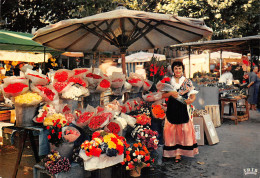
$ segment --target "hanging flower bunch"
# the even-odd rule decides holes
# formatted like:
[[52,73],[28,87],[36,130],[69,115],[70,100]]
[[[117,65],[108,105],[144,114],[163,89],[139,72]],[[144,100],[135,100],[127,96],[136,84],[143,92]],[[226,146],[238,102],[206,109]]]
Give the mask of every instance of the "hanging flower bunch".
[[58,65],[56,62],[55,64],[56,60],[56,59],[51,57],[50,60],[52,68],[53,67],[57,67]]
[[159,61],[159,59],[153,56],[150,61],[147,65],[148,67],[146,68],[147,78],[147,79],[151,81],[155,84],[161,80],[165,75],[167,71],[167,63],[164,61]]
[[66,172],[68,172],[70,170],[71,166],[68,158],[62,158],[57,151],[53,151],[49,154],[48,154],[44,160],[45,164],[45,167],[48,172],[53,175],[63,171]]
[[154,118],[159,119],[164,119],[166,115],[165,110],[161,104],[152,104],[151,109],[152,114]]
[[133,131],[132,130],[131,136],[137,141],[141,143],[146,146],[148,150],[153,151],[151,150],[156,150],[158,148],[158,144],[159,142],[157,138],[158,136],[158,132],[156,131],[151,130],[149,126],[137,125]]
[[126,170],[130,170],[134,169],[139,166],[142,167],[150,167],[151,163],[155,162],[154,161],[154,159],[151,159],[150,154],[150,153],[146,147],[146,146],[139,142],[140,143],[134,143],[133,146],[130,147],[126,149],[125,153],[125,157],[123,162],[120,163],[126,167]]
[[151,125],[151,117],[150,117],[145,114],[140,114],[136,116],[135,115],[136,120],[136,124],[145,125]]

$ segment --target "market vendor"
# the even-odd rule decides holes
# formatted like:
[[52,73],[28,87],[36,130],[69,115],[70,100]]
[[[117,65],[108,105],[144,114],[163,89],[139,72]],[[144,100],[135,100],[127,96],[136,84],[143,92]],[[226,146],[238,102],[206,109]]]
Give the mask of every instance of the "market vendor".
[[164,158],[175,157],[175,162],[177,163],[181,161],[181,155],[185,156],[192,157],[198,153],[198,147],[197,142],[195,137],[195,133],[192,119],[192,113],[193,107],[191,104],[195,101],[196,97],[197,91],[195,91],[191,81],[183,76],[184,74],[184,66],[182,62],[175,61],[172,65],[173,76],[170,81],[170,84],[173,86],[174,90],[163,94],[163,98],[168,98],[167,108],[166,115],[167,117],[165,121],[164,130],[164,148],[163,154]]
[[232,67],[225,67],[223,71],[225,72],[220,76],[219,81],[219,83],[224,83],[229,85],[233,83],[231,82],[235,79],[233,79],[233,74],[230,72],[231,68]]
[[256,110],[257,98],[255,92],[259,92],[254,90],[256,90],[255,85],[257,81],[257,78],[258,68],[256,65],[253,69],[253,71],[249,73],[249,82],[248,86],[247,86],[249,90],[248,93],[249,97],[248,95],[248,101],[250,105],[250,109],[252,110]]

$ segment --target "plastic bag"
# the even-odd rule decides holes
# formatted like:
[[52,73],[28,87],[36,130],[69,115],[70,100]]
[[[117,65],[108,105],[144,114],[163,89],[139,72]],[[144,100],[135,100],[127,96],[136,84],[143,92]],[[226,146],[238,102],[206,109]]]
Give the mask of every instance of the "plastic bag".
[[34,85],[47,85],[50,81],[50,79],[45,75],[39,73],[39,72],[31,70],[32,69],[27,69],[26,74],[25,72],[25,77],[31,80]]
[[125,79],[125,74],[124,74],[121,72],[113,72],[111,78],[111,88],[116,88],[114,89],[118,88],[122,88],[123,84],[124,85],[126,78]]
[[54,81],[60,82],[64,82],[68,81],[69,78],[73,76],[73,72],[71,70],[65,69],[60,69],[56,71],[54,75]]
[[148,80],[145,80],[143,86],[143,90],[145,91],[149,91],[153,84],[153,82]]
[[160,92],[152,92],[154,93],[149,93],[145,95],[142,95],[142,98],[146,101],[151,102],[156,101],[162,99],[162,93]]

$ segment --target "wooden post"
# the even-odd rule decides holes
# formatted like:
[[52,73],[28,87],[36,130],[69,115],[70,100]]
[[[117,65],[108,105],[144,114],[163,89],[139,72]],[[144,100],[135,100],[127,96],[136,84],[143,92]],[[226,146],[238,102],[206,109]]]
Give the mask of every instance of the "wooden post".
[[220,55],[220,77],[222,74],[222,50],[221,48]]
[[[191,47],[190,45],[188,49],[189,51],[189,78],[191,78],[191,56],[190,55],[191,51]],[[184,72],[184,71],[183,70],[183,72]]]

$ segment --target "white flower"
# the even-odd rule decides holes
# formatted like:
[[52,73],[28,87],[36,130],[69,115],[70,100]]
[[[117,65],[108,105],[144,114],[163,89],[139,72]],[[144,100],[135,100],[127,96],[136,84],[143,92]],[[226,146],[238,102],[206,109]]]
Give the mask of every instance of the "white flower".
[[133,156],[136,156],[135,152],[134,154],[133,152]]
[[155,144],[158,144],[158,140],[156,138],[154,141]]
[[143,158],[141,157],[143,156],[139,155],[136,157],[140,160]]
[[144,134],[145,133],[141,132],[141,136],[144,136]]
[[145,137],[148,137],[148,134],[145,134]]
[[151,137],[155,139],[156,139],[156,136]]

